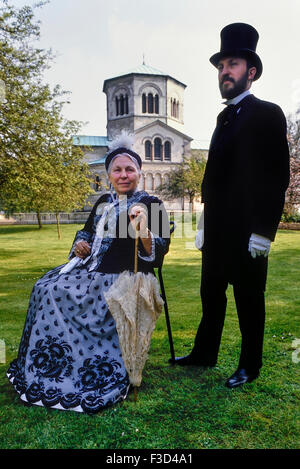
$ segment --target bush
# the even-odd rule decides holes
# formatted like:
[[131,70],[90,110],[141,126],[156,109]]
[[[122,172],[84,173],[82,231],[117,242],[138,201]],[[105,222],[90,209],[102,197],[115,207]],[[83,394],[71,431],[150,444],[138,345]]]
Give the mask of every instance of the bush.
[[283,213],[282,218],[281,216],[281,221],[287,223],[300,223],[300,213],[296,213],[290,214]]

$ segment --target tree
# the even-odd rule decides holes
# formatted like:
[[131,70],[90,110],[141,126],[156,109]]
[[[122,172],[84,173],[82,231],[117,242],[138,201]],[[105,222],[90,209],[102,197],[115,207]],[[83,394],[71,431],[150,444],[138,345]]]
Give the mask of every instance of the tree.
[[52,146],[48,143],[47,150],[42,158],[32,155],[28,158],[25,165],[21,165],[23,170],[29,170],[25,174],[20,172],[20,163],[16,160],[12,160],[9,171],[9,178],[2,184],[0,198],[1,205],[7,212],[24,211],[36,211],[39,227],[42,228],[41,212],[47,211],[54,212],[57,220],[58,234],[60,239],[59,218],[59,212],[68,212],[81,208],[84,204],[88,195],[94,192],[91,188],[91,177],[88,165],[83,162],[83,154],[81,150],[73,145],[72,136],[78,127],[71,121],[64,124],[63,132],[55,132],[55,141]]
[[42,85],[41,80],[42,73],[48,66],[51,56],[50,52],[45,52],[31,47],[31,41],[39,37],[39,27],[32,23],[33,13],[31,7],[24,7],[18,10],[8,4],[8,1],[4,0],[0,12],[0,78],[5,88],[4,99],[1,103],[0,122],[0,145],[1,165],[7,171],[1,171],[0,185],[8,174],[9,166],[13,160],[26,162],[27,155],[33,153],[37,139],[43,136],[38,134],[42,127],[41,105],[49,100],[50,91],[48,87]]
[[177,198],[183,198],[188,197],[191,209],[194,211],[194,200],[201,195],[201,186],[204,174],[206,163],[205,157],[201,154],[195,154],[190,157],[185,157],[182,163],[170,172],[168,180],[165,182],[157,189],[161,196],[167,200],[171,200]]
[[290,115],[287,119],[287,127],[288,141],[290,153],[290,181],[289,186],[286,192],[286,196],[284,210],[284,217],[288,218],[294,215],[297,211],[300,205],[300,108],[294,116]]
[[[56,154],[55,173],[55,177],[49,187],[50,197],[49,199],[48,210],[53,211],[56,215],[58,234],[60,239],[59,212],[70,212],[82,208],[86,200],[88,194],[95,192],[91,187],[92,180],[88,165],[82,162],[82,152],[78,147],[74,147],[71,138],[66,142],[64,142],[64,149],[62,153],[63,158]],[[74,134],[74,127],[69,123],[68,133]],[[60,147],[62,149],[63,142]],[[52,162],[55,160],[52,157]]]
[[[4,0],[0,13],[0,82],[5,87],[0,108],[0,200],[1,208],[8,212],[20,210],[27,211],[36,211],[40,228],[41,224],[40,212],[52,210],[57,213],[62,210],[71,210],[82,206],[87,195],[91,192],[88,165],[82,162],[83,154],[79,148],[73,146],[72,135],[80,130],[81,122],[64,120],[62,114],[63,106],[68,102],[63,100],[67,93],[57,86],[52,91],[48,85],[43,83],[43,72],[50,64],[53,57],[51,51],[44,51],[33,46],[33,42],[39,38],[39,24],[33,22],[34,12],[32,8],[27,6],[17,9],[9,4],[8,0]],[[42,2],[35,7],[40,7],[47,2]]]

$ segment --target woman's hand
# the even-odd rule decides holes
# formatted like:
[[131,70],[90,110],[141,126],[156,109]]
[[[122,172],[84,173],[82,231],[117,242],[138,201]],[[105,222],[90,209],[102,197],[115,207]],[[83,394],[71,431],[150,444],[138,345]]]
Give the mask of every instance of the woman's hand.
[[90,254],[91,250],[90,245],[85,241],[79,241],[76,245],[74,251],[75,255],[80,258],[83,259],[87,257]]
[[147,212],[145,208],[139,205],[134,205],[136,206],[131,207],[129,214],[130,221],[133,229],[134,229],[134,231],[138,230],[140,239],[141,238],[148,238],[149,234],[148,225],[148,219]]
[[147,210],[143,207],[139,205],[134,205],[136,206],[131,207],[129,214],[130,221],[132,226],[135,231],[137,230],[138,235],[140,238],[144,248],[148,255],[152,254],[151,253],[152,245],[152,240],[150,232],[148,228],[148,217]]

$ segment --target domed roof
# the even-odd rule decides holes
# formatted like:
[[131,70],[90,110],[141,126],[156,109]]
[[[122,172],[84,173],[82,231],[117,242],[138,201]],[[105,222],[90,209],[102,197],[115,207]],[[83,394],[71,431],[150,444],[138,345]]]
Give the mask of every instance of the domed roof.
[[143,63],[143,64],[132,69],[123,74],[122,74],[119,76],[130,74],[144,74],[157,75],[168,76],[168,75],[161,71]]
[[171,78],[185,87],[187,86],[175,78],[174,78],[168,74],[161,71],[151,66],[147,65],[143,62],[144,63],[140,65],[127,71],[128,72],[121,73],[104,81],[103,89],[104,91],[105,85],[105,84],[111,80],[113,80],[124,76],[135,75],[139,74],[142,75],[149,75],[164,76],[170,78]]

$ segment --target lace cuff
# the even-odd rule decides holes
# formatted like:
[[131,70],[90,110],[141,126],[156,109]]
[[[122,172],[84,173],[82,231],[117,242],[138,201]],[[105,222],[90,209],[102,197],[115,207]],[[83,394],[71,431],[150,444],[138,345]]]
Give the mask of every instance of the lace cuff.
[[149,262],[153,262],[155,259],[155,239],[153,234],[150,230],[149,232],[151,236],[151,254],[147,256],[143,256],[140,252],[139,250],[138,252],[138,257],[143,260]]

